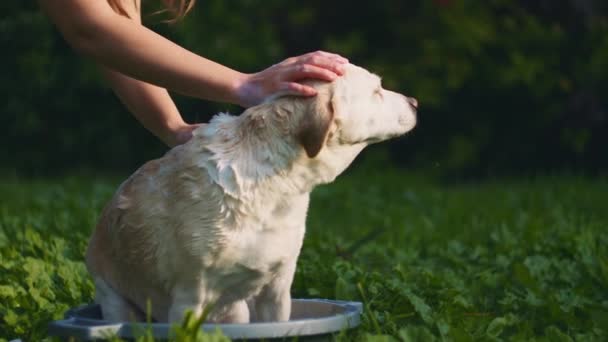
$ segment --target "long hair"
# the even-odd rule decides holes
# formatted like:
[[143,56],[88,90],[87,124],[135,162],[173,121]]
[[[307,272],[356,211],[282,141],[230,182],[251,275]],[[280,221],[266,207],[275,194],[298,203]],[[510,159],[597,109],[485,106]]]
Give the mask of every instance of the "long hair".
[[[165,9],[155,12],[154,14],[169,12],[172,17],[165,22],[173,23],[183,18],[192,8],[197,0],[161,0],[164,5]],[[121,0],[107,0],[112,9],[118,13],[122,15],[128,16],[121,4]]]

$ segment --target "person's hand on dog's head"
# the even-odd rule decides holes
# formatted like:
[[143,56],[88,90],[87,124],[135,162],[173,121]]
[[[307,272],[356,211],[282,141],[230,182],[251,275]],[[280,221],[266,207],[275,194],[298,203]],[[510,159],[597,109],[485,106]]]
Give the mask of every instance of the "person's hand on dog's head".
[[305,79],[319,79],[327,81],[332,81],[343,74],[348,60],[339,55],[322,51],[317,51],[311,53],[289,58],[262,71],[251,74],[245,74],[236,86],[236,92],[240,105],[247,108],[258,104],[264,101],[267,97],[278,95],[288,95],[313,96],[317,94],[314,88],[304,85],[298,82]]
[[170,147],[175,147],[175,146],[183,144],[187,142],[191,139],[193,135],[193,131],[202,126],[207,124],[202,123],[194,124],[190,124],[184,123],[184,125],[171,131],[169,136],[162,140]]

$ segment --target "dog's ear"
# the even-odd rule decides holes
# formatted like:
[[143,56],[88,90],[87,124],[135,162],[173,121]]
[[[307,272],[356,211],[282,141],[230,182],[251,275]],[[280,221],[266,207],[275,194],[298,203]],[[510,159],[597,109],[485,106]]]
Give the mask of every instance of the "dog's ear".
[[301,123],[299,129],[298,138],[300,143],[304,148],[309,158],[313,158],[317,156],[325,144],[335,116],[335,105],[333,99],[333,92],[320,92],[315,98],[311,99],[312,103],[309,108],[308,112],[301,119]]

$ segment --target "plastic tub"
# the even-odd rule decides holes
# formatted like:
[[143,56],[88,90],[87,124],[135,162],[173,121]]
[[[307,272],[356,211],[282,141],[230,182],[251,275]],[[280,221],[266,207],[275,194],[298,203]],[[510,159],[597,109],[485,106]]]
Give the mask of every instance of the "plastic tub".
[[[353,302],[319,299],[292,299],[292,313],[289,321],[283,322],[252,323],[248,324],[203,324],[202,330],[214,332],[218,327],[227,337],[234,339],[265,339],[291,337],[330,337],[332,333],[359,326],[362,307],[361,302]],[[145,328],[150,328],[156,338],[163,339],[169,338],[171,333],[171,325],[167,323],[110,323],[102,320],[100,307],[96,304],[91,304],[72,309],[66,312],[64,320],[55,321],[49,324],[49,335],[67,338],[72,337],[81,340],[103,339],[113,335],[128,339],[134,337]]]

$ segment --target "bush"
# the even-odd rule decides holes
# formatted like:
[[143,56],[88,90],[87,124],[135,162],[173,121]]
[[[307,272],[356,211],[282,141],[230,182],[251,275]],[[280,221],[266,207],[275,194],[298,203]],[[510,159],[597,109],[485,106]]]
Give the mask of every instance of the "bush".
[[[185,21],[170,27],[160,23],[160,17],[148,16],[147,20],[153,29],[196,52],[241,71],[254,72],[289,56],[319,49],[335,51],[383,76],[386,87],[417,97],[421,104],[419,125],[407,139],[388,144],[394,163],[425,167],[441,174],[480,175],[527,172],[556,169],[595,172],[607,169],[608,161],[604,146],[608,143],[607,87],[608,59],[608,6],[573,0],[552,1],[467,1],[461,0],[377,1],[354,4],[345,0],[331,2],[315,0],[299,3],[287,3],[276,0],[265,1],[263,6],[254,1],[226,2],[211,0],[199,3]],[[75,55],[37,7],[30,2],[5,2],[0,7],[7,16],[0,20],[0,43],[7,48],[1,57],[4,79],[0,86],[6,100],[0,105],[0,122],[7,132],[0,137],[0,143],[12,150],[0,156],[1,167],[31,173],[40,173],[77,167],[91,167],[109,169],[130,169],[158,155],[166,148],[147,132],[129,115],[99,78],[93,64]],[[238,113],[237,107],[175,97],[187,121],[206,121],[212,114],[225,109]]]

